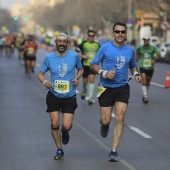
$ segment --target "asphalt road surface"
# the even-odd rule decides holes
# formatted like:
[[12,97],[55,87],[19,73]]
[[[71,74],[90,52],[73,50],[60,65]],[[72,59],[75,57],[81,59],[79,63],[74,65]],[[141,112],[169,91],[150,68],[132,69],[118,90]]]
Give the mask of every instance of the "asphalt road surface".
[[[80,79],[80,84],[77,90],[78,107],[76,111],[72,130],[70,132],[70,142],[63,146],[65,154],[64,159],[59,161],[53,160],[56,151],[56,147],[51,136],[50,127],[50,119],[48,113],[46,113],[46,107],[45,100],[47,92],[37,78],[37,74],[44,58],[48,52],[41,50],[38,51],[35,73],[31,75],[31,80],[24,75],[24,66],[20,64],[17,57],[17,52],[13,57],[8,58],[4,55],[0,57],[0,81],[1,85],[0,92],[0,170],[114,170],[170,170],[170,93],[170,89],[164,89],[166,73],[170,72],[170,65],[161,63],[156,63],[154,76],[148,94],[150,102],[146,105],[142,103],[142,95],[141,84],[136,83],[133,79],[129,82],[131,89],[131,95],[125,119],[125,129],[118,151],[121,161],[117,163],[109,162],[108,157],[112,144],[112,138],[114,123],[114,111],[112,115],[112,120],[108,136],[105,138],[100,137],[100,126],[99,122],[100,112],[96,96],[97,88],[95,90],[94,99],[95,103],[89,106],[86,100],[81,100],[80,94],[82,89],[82,80]],[[95,89],[99,79],[97,75]],[[48,72],[45,78],[50,79]]]

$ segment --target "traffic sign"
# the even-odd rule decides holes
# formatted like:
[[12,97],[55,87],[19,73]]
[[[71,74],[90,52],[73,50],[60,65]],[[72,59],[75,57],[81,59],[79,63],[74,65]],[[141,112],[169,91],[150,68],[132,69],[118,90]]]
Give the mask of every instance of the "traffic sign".
[[137,10],[136,13],[136,18],[143,18],[144,12],[141,10]]
[[164,20],[160,23],[160,28],[164,31],[168,31],[166,30],[170,29],[170,23],[168,21]]

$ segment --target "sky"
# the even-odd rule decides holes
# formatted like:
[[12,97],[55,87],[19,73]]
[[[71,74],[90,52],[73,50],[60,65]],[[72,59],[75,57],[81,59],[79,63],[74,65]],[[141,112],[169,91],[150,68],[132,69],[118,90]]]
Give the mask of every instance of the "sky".
[[14,3],[19,2],[28,2],[28,0],[0,0],[0,6],[3,8],[9,9],[10,11],[10,9]]

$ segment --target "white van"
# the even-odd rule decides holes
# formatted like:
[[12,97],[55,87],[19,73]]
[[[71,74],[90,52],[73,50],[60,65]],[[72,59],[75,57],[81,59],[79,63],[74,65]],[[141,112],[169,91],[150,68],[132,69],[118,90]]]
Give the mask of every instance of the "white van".
[[150,44],[152,45],[156,45],[154,46],[159,47],[160,43],[160,41],[158,37],[156,36],[150,36]]
[[[156,36],[150,36],[150,44],[156,46],[158,49],[160,45],[160,41],[158,37]],[[144,41],[143,43],[143,36],[140,41],[141,43],[139,44],[143,45]]]

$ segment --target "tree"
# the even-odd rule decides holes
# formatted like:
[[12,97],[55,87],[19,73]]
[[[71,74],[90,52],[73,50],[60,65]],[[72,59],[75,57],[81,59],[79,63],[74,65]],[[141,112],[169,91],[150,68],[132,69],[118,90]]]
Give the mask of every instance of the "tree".
[[15,24],[13,20],[13,18],[10,14],[9,11],[8,11],[5,9],[0,8],[0,25],[1,27],[5,26],[8,30],[13,31],[14,31]]
[[[62,29],[68,26],[77,25],[78,25],[82,28],[86,28],[90,26],[90,25],[97,29],[101,29],[105,27],[107,23],[113,24],[118,21],[126,22],[128,18],[128,1],[120,0],[119,1],[115,0],[104,0],[106,1],[100,0],[65,0],[64,3],[59,4],[53,7],[52,9],[47,7],[42,7],[38,9],[33,8],[30,12],[33,12],[34,19],[37,24],[41,25],[46,28],[47,27],[52,27],[56,29]],[[143,1],[137,0],[132,0],[132,11],[135,10],[141,10],[145,12],[154,12],[156,16],[157,15],[161,17],[161,11],[165,12],[165,6],[166,8],[167,16],[170,16],[170,0],[141,0]]]

